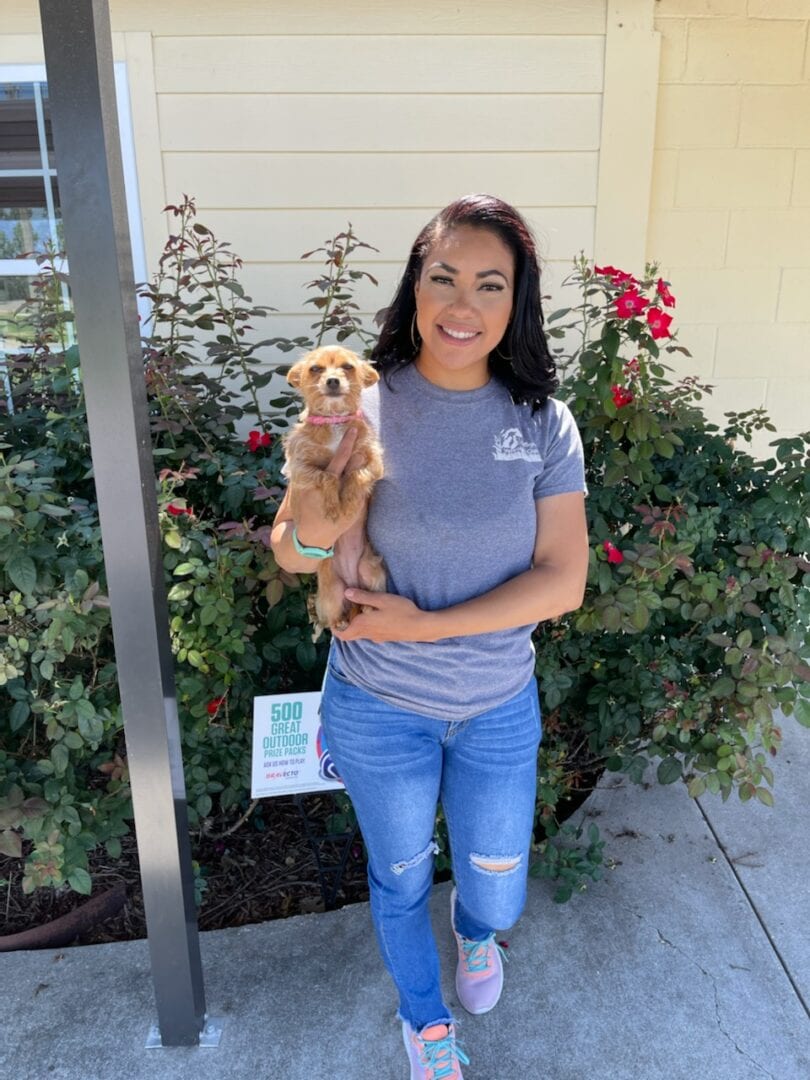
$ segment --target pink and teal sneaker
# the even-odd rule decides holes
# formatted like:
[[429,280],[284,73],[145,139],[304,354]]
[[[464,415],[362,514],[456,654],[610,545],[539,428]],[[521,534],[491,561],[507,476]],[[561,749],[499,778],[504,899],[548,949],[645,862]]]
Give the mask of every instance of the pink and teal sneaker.
[[458,948],[458,962],[455,979],[455,983],[458,999],[467,1012],[478,1015],[488,1012],[498,1003],[503,987],[503,962],[504,952],[495,940],[495,933],[480,941],[464,938],[455,931],[455,917],[456,890],[454,887],[451,894],[451,924]]
[[403,1038],[410,1062],[410,1080],[463,1080],[460,1063],[469,1064],[469,1060],[456,1043],[454,1025],[438,1024],[428,1027],[420,1034],[415,1033],[407,1022],[402,1023]]

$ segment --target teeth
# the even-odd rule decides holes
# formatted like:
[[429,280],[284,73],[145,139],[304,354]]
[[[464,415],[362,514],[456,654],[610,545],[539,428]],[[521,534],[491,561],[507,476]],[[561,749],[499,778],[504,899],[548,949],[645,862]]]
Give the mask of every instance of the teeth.
[[467,340],[477,335],[477,331],[464,332],[450,329],[446,327],[441,328],[451,337],[461,340]]

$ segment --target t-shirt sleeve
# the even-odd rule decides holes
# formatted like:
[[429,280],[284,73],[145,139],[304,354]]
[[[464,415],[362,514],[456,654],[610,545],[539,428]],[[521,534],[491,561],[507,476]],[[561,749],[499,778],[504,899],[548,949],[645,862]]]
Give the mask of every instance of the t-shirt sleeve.
[[545,439],[541,440],[542,464],[534,484],[534,498],[537,499],[552,495],[580,491],[589,494],[585,476],[584,453],[582,440],[573,415],[566,403],[550,398],[546,407],[545,415],[541,423],[545,430]]

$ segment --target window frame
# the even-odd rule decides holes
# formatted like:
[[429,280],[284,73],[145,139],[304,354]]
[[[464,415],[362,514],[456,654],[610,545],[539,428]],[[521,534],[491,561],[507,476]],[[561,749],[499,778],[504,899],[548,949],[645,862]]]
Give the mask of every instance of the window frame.
[[[131,105],[126,61],[114,61],[114,68],[118,121],[134,278],[136,282],[146,281],[148,275],[141,213]],[[48,84],[45,64],[14,64],[0,63],[0,84],[16,83]],[[39,269],[35,260],[15,259],[2,259],[0,263],[0,277],[36,275]],[[40,145],[42,168],[35,170],[24,170],[24,173],[44,176],[47,165],[47,148]],[[149,304],[138,297],[138,309],[143,321],[149,316]],[[46,201],[52,233],[54,219],[48,199],[50,185],[46,183]],[[48,175],[57,176],[57,170],[48,168]],[[66,260],[61,269],[68,273],[68,264]],[[4,175],[15,175],[13,170]]]

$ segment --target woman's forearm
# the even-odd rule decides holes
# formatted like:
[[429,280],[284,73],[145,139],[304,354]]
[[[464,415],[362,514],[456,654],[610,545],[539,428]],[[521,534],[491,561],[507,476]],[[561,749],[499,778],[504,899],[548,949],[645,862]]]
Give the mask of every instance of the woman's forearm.
[[[315,573],[321,560],[300,555],[295,549],[292,534],[295,523],[291,520],[285,520],[275,525],[271,532],[271,547],[277,563],[281,568],[291,573]],[[334,539],[325,535],[317,537],[304,535],[303,542],[310,546],[329,547],[334,544]]]
[[533,625],[581,607],[584,593],[584,576],[578,571],[563,572],[557,567],[542,564],[517,576],[488,592],[463,603],[445,609],[429,612],[423,612],[426,636],[421,639],[435,641],[442,638],[480,634],[525,625]]

